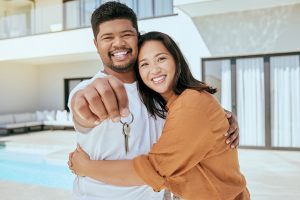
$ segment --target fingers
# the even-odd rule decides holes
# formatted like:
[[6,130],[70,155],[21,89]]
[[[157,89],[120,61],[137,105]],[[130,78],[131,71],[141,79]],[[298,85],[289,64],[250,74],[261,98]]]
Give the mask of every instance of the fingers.
[[82,126],[88,128],[94,127],[95,125],[99,124],[99,118],[92,112],[86,99],[84,93],[85,95],[85,91],[83,90],[79,90],[81,91],[76,92],[72,98],[71,101],[71,108],[73,113],[73,117],[77,123]]
[[108,80],[117,98],[118,106],[120,114],[122,117],[126,117],[129,116],[130,113],[128,107],[128,98],[127,93],[125,89],[124,85],[121,81],[117,79],[112,76],[110,76]]
[[79,152],[83,152],[83,151],[80,145],[78,143],[77,146],[76,150]]
[[106,80],[97,80],[93,85],[97,91],[101,99],[109,117],[112,121],[116,122],[120,120],[120,115],[117,97],[113,89],[108,80],[109,79],[104,79]]
[[83,89],[75,93],[71,101],[71,106],[73,113],[74,118],[76,122],[80,125],[84,127],[91,128],[97,125],[102,121],[108,118],[115,122],[119,121],[121,117],[125,117],[129,115],[128,103],[128,99],[126,91],[124,85],[121,81],[116,78],[112,76],[107,76],[107,77],[95,79],[92,83]]
[[239,133],[237,128],[237,131],[229,135],[230,136],[226,139],[226,143],[231,146],[229,147],[231,148],[237,148],[239,143]]
[[91,112],[93,116],[91,117],[96,116],[100,121],[104,121],[108,116],[108,114],[100,96],[98,92],[95,87],[89,86],[85,89],[84,94],[85,98],[89,106]]

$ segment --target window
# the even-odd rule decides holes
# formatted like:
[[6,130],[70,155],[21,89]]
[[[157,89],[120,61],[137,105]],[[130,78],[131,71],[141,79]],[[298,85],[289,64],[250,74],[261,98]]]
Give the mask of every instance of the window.
[[220,90],[216,95],[223,107],[236,113],[238,119],[240,130],[240,142],[241,146],[245,146],[252,147],[300,149],[300,67],[300,52],[293,52],[289,53],[283,53],[264,55],[243,56],[216,58],[204,58],[202,61],[202,68],[203,80],[209,84],[218,88]]

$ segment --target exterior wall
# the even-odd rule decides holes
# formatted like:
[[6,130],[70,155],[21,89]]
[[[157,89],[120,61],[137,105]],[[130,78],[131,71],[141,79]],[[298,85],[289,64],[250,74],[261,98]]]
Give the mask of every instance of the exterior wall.
[[[14,39],[0,40],[0,61],[16,60],[23,59],[29,59],[45,57],[65,55],[68,54],[74,54],[91,52],[95,52],[95,48],[93,42],[92,43],[93,35],[91,29],[86,28],[76,30],[45,34],[38,35],[18,38]],[[16,48],[10,48],[14,46]],[[18,51],[15,50],[18,49]]]
[[38,67],[38,76],[39,74],[38,81],[38,108],[36,108],[40,110],[53,109],[55,110],[60,109],[64,109],[64,79],[69,78],[91,77],[96,74],[99,70],[103,69],[102,64],[97,61],[92,61],[88,62],[83,62],[69,63],[59,64],[51,65],[53,64],[43,65]]
[[176,16],[165,17],[157,19],[153,19],[143,20],[139,21],[139,28],[141,32],[156,31],[160,31],[169,34],[178,44],[185,57],[188,62],[190,67],[193,74],[197,79],[201,79],[200,64],[200,57],[206,57],[210,56],[208,49],[202,38],[190,17],[189,17],[184,13],[177,9],[175,9]]
[[194,18],[193,20],[205,42],[212,56],[219,56],[238,55],[262,53],[279,52],[299,51],[300,47],[300,4],[292,6],[287,6],[265,9],[230,13],[226,14],[216,15]]
[[0,114],[12,113],[23,112],[30,112],[35,110],[38,103],[39,94],[38,91],[38,70],[36,66],[28,65],[22,65],[22,70],[18,64],[0,63],[0,97],[1,95],[0,102]]

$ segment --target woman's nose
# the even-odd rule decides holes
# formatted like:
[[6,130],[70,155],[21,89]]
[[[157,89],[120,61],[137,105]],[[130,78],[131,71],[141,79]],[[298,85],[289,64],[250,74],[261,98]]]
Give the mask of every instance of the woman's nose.
[[161,68],[157,66],[155,66],[151,68],[151,73],[155,75],[160,73],[161,72]]

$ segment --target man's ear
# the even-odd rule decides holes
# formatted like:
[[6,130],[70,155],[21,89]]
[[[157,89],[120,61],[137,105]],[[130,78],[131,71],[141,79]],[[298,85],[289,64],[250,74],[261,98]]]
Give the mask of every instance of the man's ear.
[[96,39],[94,37],[93,41],[96,48],[99,49],[97,48],[98,46]]

